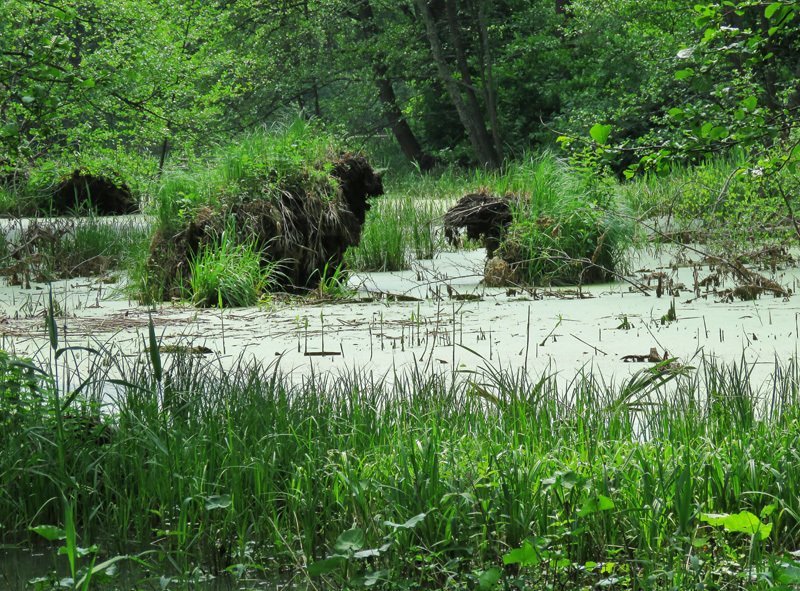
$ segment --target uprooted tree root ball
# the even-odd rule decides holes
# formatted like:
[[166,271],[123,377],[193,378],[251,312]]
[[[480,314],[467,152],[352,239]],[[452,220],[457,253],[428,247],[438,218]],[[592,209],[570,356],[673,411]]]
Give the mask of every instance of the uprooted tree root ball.
[[233,232],[239,242],[252,244],[261,254],[262,266],[275,268],[270,287],[295,292],[313,290],[325,275],[341,266],[346,248],[358,245],[370,198],[383,194],[382,180],[362,155],[344,154],[332,163],[329,174],[338,186],[333,196],[296,186],[270,191],[266,194],[236,199],[218,208],[207,206],[200,208],[191,220],[176,232],[163,229],[158,230],[152,240],[147,268],[148,278],[160,288],[157,293],[148,293],[164,299],[183,297],[191,280],[192,262],[202,249],[211,247],[223,232]]
[[122,215],[136,212],[138,208],[130,190],[124,182],[114,180],[104,176],[97,176],[82,170],[78,169],[61,181],[53,193],[51,204],[53,212],[61,215],[73,212],[89,212],[104,216]]
[[499,245],[502,237],[512,220],[511,203],[512,197],[497,197],[480,192],[464,196],[450,209],[446,213],[444,217],[444,225],[446,238],[453,246],[457,246],[460,241],[461,228],[465,230],[467,238],[473,240],[482,240],[487,250],[487,258],[491,259]]
[[612,278],[622,250],[620,246],[624,240],[625,233],[612,216],[608,216],[587,202],[565,199],[544,203],[535,196],[519,196],[509,195],[502,197],[481,192],[465,195],[444,216],[445,235],[452,244],[457,244],[463,230],[468,238],[481,241],[487,249],[487,260],[484,273],[486,285],[494,287],[509,285],[561,285],[603,282]]

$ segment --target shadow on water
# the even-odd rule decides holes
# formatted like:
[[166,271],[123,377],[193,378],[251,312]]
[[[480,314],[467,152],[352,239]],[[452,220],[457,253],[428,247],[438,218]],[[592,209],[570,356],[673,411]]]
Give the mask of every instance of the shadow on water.
[[[197,572],[179,576],[152,571],[121,561],[118,569],[111,571],[111,575],[98,575],[92,578],[89,588],[95,591],[147,591],[151,590],[198,591],[306,591],[308,586],[287,577],[269,579],[248,573],[238,577],[229,574],[213,577]],[[79,588],[69,579],[67,557],[59,554],[57,547],[39,547],[34,549],[0,545],[0,590],[5,591],[46,591]]]

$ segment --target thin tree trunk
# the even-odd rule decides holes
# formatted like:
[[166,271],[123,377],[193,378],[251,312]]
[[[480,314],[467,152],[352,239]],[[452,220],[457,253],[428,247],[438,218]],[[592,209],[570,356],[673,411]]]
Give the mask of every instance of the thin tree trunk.
[[434,61],[441,80],[444,84],[461,122],[467,134],[474,152],[484,165],[495,166],[493,154],[486,154],[480,138],[480,133],[463,100],[458,83],[453,76],[444,54],[442,44],[438,34],[433,16],[426,0],[414,0],[421,14]]
[[483,85],[488,114],[490,119],[493,142],[499,160],[502,162],[503,158],[503,146],[501,133],[497,111],[497,104],[496,93],[493,76],[493,63],[491,54],[487,27],[484,8],[485,8],[485,0],[478,0],[478,21],[481,40],[482,54],[482,63],[485,81]]
[[[372,53],[372,64],[374,79],[383,113],[403,153],[410,161],[415,163],[424,171],[430,170],[434,163],[434,159],[430,156],[425,154],[417,138],[400,109],[396,94],[388,73],[388,68],[379,55]],[[378,34],[371,5],[368,0],[364,0],[359,11],[359,18],[362,23],[365,38],[375,38]]]
[[446,0],[446,11],[449,34],[451,42],[455,50],[457,67],[462,80],[466,99],[465,104],[474,123],[486,162],[493,167],[499,166],[500,162],[498,152],[486,127],[482,110],[475,91],[475,87],[472,79],[461,34],[461,29],[458,18],[456,0]]

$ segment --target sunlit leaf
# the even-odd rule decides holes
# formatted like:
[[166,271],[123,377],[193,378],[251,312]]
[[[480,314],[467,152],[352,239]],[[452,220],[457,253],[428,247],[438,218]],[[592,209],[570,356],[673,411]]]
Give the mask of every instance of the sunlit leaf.
[[612,129],[611,125],[595,124],[590,130],[590,135],[595,141],[597,143],[602,145],[607,143],[607,141],[611,133]]
[[334,548],[337,553],[345,554],[357,551],[363,548],[365,541],[365,535],[363,530],[359,528],[355,528],[343,532],[337,539],[334,545]]

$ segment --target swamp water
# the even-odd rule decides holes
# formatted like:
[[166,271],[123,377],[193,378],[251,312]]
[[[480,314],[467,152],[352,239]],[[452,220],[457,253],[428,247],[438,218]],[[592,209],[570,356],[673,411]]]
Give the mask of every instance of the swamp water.
[[[707,264],[686,260],[678,267],[673,253],[635,255],[629,281],[575,288],[538,289],[533,291],[487,288],[481,284],[484,254],[483,250],[442,254],[430,261],[418,261],[409,272],[355,274],[349,279],[358,296],[340,301],[275,300],[270,306],[224,310],[192,308],[183,304],[162,304],[152,309],[133,303],[118,286],[77,279],[52,283],[53,299],[59,313],[59,345],[113,349],[118,359],[140,357],[145,351],[149,321],[152,317],[163,353],[177,352],[204,353],[209,362],[226,369],[243,360],[255,360],[295,378],[323,372],[342,373],[356,369],[389,379],[397,372],[414,371],[458,372],[494,368],[523,369],[532,375],[557,374],[569,380],[579,370],[596,372],[607,378],[628,376],[646,366],[636,362],[653,351],[690,366],[701,356],[723,362],[745,362],[753,367],[753,379],[764,380],[777,362],[796,358],[800,311],[792,296],[785,298],[764,294],[749,302],[721,295],[726,286],[693,288],[695,284],[716,272]],[[32,289],[0,288],[0,347],[15,355],[33,357],[47,353],[49,344],[43,320],[48,300],[48,286],[35,284]],[[800,272],[795,267],[763,274],[794,292]],[[654,275],[662,274],[663,295],[657,298]],[[636,287],[650,282],[649,290]]]

